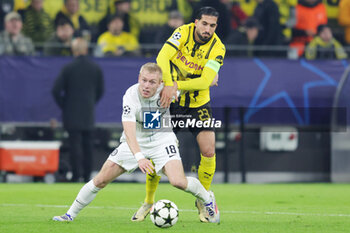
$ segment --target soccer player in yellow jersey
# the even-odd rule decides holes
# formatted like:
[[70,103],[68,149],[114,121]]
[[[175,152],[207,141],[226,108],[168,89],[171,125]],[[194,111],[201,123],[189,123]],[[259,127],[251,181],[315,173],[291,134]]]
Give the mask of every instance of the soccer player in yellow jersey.
[[[190,116],[198,121],[204,121],[212,119],[212,111],[210,105],[210,97],[209,90],[210,86],[217,83],[219,69],[223,63],[226,49],[215,32],[219,15],[215,9],[210,7],[203,7],[198,12],[195,22],[177,28],[172,35],[165,43],[158,55],[157,62],[163,72],[163,81],[165,86],[161,94],[160,104],[164,107],[168,107],[172,101],[173,97],[178,101],[171,104],[170,109],[172,117],[176,116],[172,121],[183,120],[187,120],[178,116]],[[215,134],[213,128],[201,128],[191,127],[190,131],[196,139],[201,153],[201,159],[198,171],[198,178],[204,187],[209,191],[215,170],[216,166],[215,149]],[[146,186],[146,195],[145,202],[133,216],[131,221],[143,221],[147,215],[154,201],[155,193],[160,177],[155,174],[147,175]],[[201,201],[197,198],[196,205],[199,211],[199,217],[202,222],[209,222],[205,217],[205,207]],[[177,90],[181,91],[180,98],[175,97]],[[174,131],[177,132],[179,128],[174,127]]]

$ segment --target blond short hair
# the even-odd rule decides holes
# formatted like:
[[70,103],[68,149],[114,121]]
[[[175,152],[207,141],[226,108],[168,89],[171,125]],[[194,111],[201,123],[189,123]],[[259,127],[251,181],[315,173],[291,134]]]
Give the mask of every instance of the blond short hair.
[[140,69],[140,74],[145,71],[149,72],[150,73],[158,73],[160,80],[162,80],[162,71],[160,67],[156,63],[148,62],[149,63],[145,63]]

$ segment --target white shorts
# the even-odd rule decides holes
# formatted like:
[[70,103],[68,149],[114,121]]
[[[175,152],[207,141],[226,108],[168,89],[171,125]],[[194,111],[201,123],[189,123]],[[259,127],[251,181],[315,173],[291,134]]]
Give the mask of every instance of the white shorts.
[[[141,151],[147,159],[152,159],[155,165],[155,172],[161,174],[162,169],[167,162],[173,160],[181,160],[178,147],[177,146],[177,142],[174,140],[169,141],[165,143],[161,143],[161,144],[155,147],[149,148],[145,147],[141,147]],[[122,142],[109,156],[108,159],[117,164],[123,168],[130,173],[134,171],[138,167],[138,163],[134,156],[130,150],[128,145],[126,142]]]

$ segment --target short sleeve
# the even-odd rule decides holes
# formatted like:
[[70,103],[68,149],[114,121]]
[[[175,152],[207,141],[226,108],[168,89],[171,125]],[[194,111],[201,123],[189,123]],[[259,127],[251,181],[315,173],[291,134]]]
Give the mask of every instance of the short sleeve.
[[188,34],[188,29],[183,26],[181,26],[175,30],[171,36],[166,42],[167,43],[171,45],[176,47],[177,50],[181,44],[184,44],[187,38]]
[[213,60],[219,63],[221,67],[223,65],[223,61],[225,56],[226,50],[225,46],[221,43],[214,47],[214,48],[212,52],[209,57],[209,60]]
[[122,118],[122,122],[128,121],[135,122],[136,122],[136,107],[132,100],[132,99],[128,94],[130,93],[126,93],[123,97],[123,107]]

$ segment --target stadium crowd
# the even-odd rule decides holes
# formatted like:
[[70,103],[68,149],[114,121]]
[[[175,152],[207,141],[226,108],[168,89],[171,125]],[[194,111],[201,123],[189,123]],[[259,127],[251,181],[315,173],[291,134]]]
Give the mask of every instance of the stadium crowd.
[[71,47],[72,38],[82,37],[90,42],[90,54],[98,57],[109,56],[152,56],[156,55],[164,41],[170,36],[175,29],[183,24],[193,21],[196,10],[203,6],[213,6],[220,14],[216,32],[228,49],[227,56],[251,57],[258,56],[299,58],[304,56],[308,59],[345,59],[348,55],[346,49],[350,44],[350,0],[331,1],[313,0],[185,0],[58,0],[0,0],[0,55],[72,56]]

